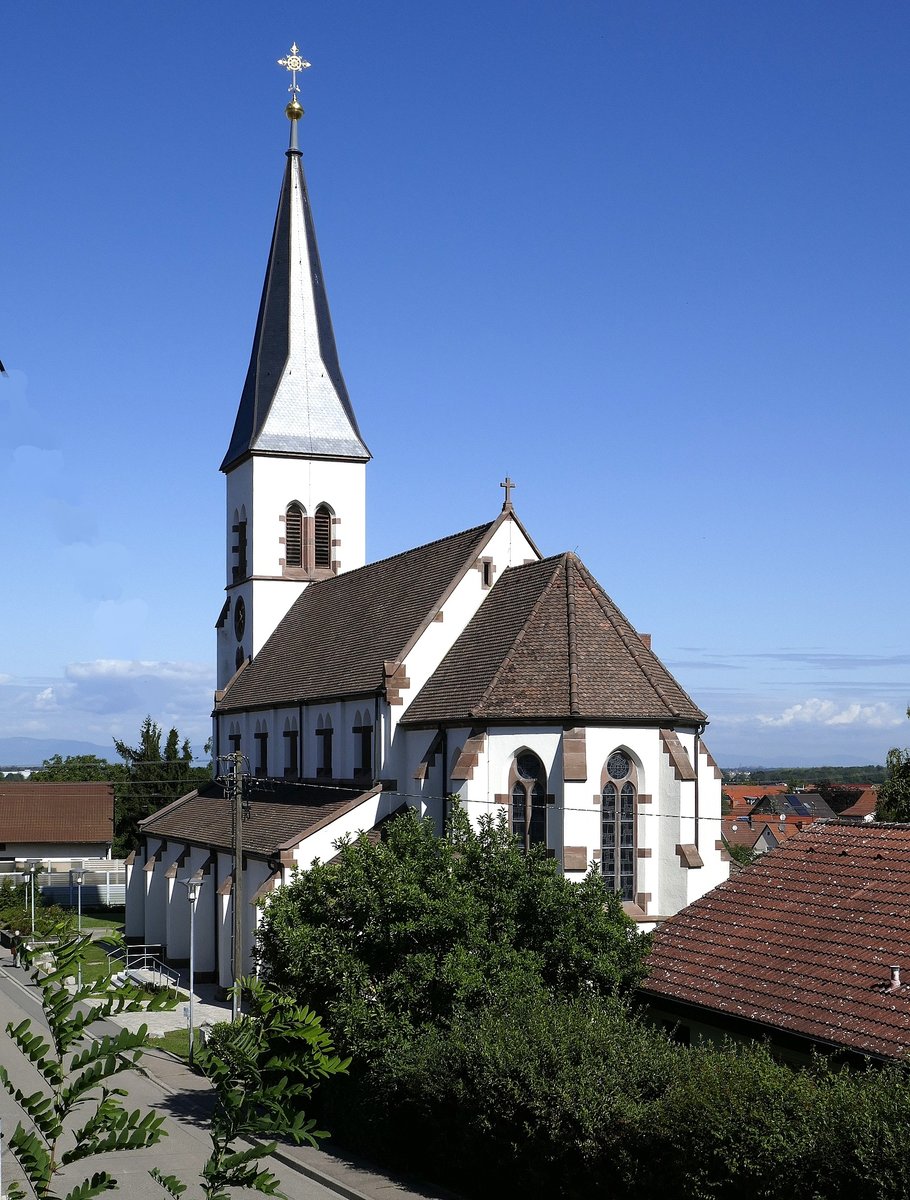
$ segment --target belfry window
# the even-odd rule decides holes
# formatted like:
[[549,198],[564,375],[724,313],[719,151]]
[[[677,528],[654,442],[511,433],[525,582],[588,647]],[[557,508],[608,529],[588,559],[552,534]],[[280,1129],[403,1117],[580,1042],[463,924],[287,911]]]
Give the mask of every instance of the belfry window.
[[516,756],[511,773],[511,830],[525,852],[537,844],[547,844],[547,809],[546,774],[539,758],[529,751],[523,751]]
[[300,505],[295,502],[288,506],[285,516],[285,566],[292,568],[302,568],[304,564],[304,554],[303,531],[304,526],[303,511]]
[[620,749],[610,755],[605,768],[601,798],[602,808],[602,843],[601,870],[609,886],[618,892],[624,901],[633,901],[635,889],[636,828],[636,808],[637,792],[635,768],[629,757]]
[[330,510],[324,505],[320,505],[315,512],[314,527],[314,564],[317,569],[331,569],[332,563],[332,516]]

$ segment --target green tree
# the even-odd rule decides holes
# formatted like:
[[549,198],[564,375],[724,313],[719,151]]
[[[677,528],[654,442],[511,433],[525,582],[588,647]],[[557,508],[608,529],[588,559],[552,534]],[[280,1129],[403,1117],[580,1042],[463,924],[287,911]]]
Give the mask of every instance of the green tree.
[[58,754],[44,760],[41,768],[31,773],[30,780],[40,782],[117,782],[128,778],[126,769],[122,764],[109,762],[94,755],[80,755],[63,757]]
[[[880,821],[910,822],[910,749],[891,748],[887,756],[887,777],[880,787],[876,809],[876,819]],[[910,718],[910,707],[906,713]]]
[[815,790],[836,814],[840,814],[859,800],[863,793],[862,786],[854,784],[846,784],[830,779],[822,779],[816,784]]
[[[349,1064],[335,1055],[332,1042],[316,1013],[250,977],[239,984],[249,1015],[234,1024],[215,1025],[208,1046],[198,1052],[197,1063],[213,1085],[218,1100],[209,1126],[213,1149],[201,1173],[204,1200],[227,1200],[227,1188],[251,1188],[264,1194],[281,1196],[276,1176],[261,1164],[277,1148],[274,1140],[262,1145],[260,1138],[285,1138],[298,1145],[306,1142],[315,1147],[326,1135],[303,1111],[319,1081],[346,1071]],[[179,1178],[154,1170],[151,1175],[177,1200],[187,1188]],[[237,1150],[235,1143],[241,1138],[254,1140],[252,1147]]]
[[[102,1154],[148,1148],[162,1138],[164,1117],[123,1107],[119,1076],[137,1068],[142,1050],[147,1044],[147,1027],[92,1037],[90,1027],[117,1012],[172,1007],[174,1002],[163,995],[147,1003],[130,984],[116,990],[105,977],[74,986],[79,966],[85,959],[90,938],[66,936],[50,950],[21,951],[32,963],[32,981],[39,987],[49,1041],[44,1031],[34,1032],[30,1019],[6,1026],[7,1035],[42,1078],[44,1087],[26,1094],[13,1083],[4,1067],[0,1067],[0,1080],[27,1119],[27,1124],[20,1122],[7,1142],[38,1200],[55,1200],[55,1180],[66,1167]],[[107,1170],[93,1172],[67,1192],[65,1200],[86,1200],[119,1185]],[[9,1200],[21,1200],[26,1194],[15,1181],[6,1189]],[[33,959],[40,953],[44,967],[39,970]]]
[[479,1009],[490,1002],[505,977],[566,995],[611,993],[631,989],[643,975],[648,942],[624,915],[620,898],[593,872],[580,884],[569,883],[541,847],[523,855],[503,820],[484,819],[476,830],[457,806],[444,839],[436,836],[431,822],[410,811],[389,824],[385,841],[375,843],[364,837],[343,845],[336,863],[313,865],[268,899],[258,937],[259,963],[270,983],[321,1010],[346,1053],[359,1057],[393,1030],[449,1020],[456,1011]]
[[115,827],[114,854],[122,857],[135,849],[139,841],[138,827],[140,821],[210,778],[211,773],[209,767],[194,767],[189,739],[181,739],[176,728],[170,728],[162,751],[162,728],[148,715],[140,727],[138,745],[134,747],[121,740],[114,739],[115,749],[124,762],[119,768],[124,774],[124,780],[115,791]]

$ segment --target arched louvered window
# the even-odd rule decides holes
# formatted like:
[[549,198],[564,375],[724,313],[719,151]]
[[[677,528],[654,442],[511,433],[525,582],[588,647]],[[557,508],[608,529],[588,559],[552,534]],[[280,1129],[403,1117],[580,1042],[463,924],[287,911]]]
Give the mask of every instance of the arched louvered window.
[[303,539],[304,515],[301,506],[295,502],[288,506],[285,516],[285,565],[290,568],[302,568],[304,564],[304,546]]
[[317,569],[330,569],[332,564],[332,518],[330,510],[325,505],[321,505],[316,509],[314,524],[314,564]]
[[602,843],[601,870],[608,884],[618,892],[624,901],[633,901],[635,892],[637,780],[635,767],[628,755],[621,750],[616,750],[609,756],[604,772],[604,780],[601,797],[602,807]]
[[529,751],[522,751],[516,756],[510,773],[511,789],[511,830],[525,851],[535,844],[547,844],[547,810],[546,773],[540,759]]

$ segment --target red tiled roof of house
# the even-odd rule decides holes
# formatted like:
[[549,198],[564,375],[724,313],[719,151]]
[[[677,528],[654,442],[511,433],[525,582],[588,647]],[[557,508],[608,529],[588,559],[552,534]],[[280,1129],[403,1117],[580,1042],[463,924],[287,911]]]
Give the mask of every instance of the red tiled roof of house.
[[106,844],[112,841],[114,792],[111,784],[100,782],[18,782],[5,784],[0,780],[0,842],[6,842],[8,851],[20,843],[77,843]]
[[[665,997],[870,1055],[890,1058],[903,1055],[910,1046],[910,825],[867,825],[819,821],[670,919],[657,930],[644,992],[657,998]],[[900,964],[908,982],[890,991],[889,967]]]
[[875,812],[878,800],[878,788],[872,785],[864,785],[862,793],[855,803],[841,813],[841,817],[862,818],[870,816]]
[[789,790],[786,785],[766,784],[752,785],[723,785],[723,794],[730,797],[732,810],[731,815],[738,817],[747,815],[755,804],[765,795],[775,795],[785,793]]

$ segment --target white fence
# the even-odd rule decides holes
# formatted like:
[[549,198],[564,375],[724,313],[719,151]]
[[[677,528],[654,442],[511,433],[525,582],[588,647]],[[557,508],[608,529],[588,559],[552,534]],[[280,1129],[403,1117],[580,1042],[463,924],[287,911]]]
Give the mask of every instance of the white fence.
[[[72,859],[38,863],[34,873],[34,887],[47,901],[68,908],[77,909],[79,888],[73,880],[73,872],[82,873],[81,903],[83,910],[124,906],[126,893],[126,868],[123,860],[109,859]],[[7,879],[14,884],[30,884],[32,872],[30,864],[7,861],[0,863],[0,887]]]

